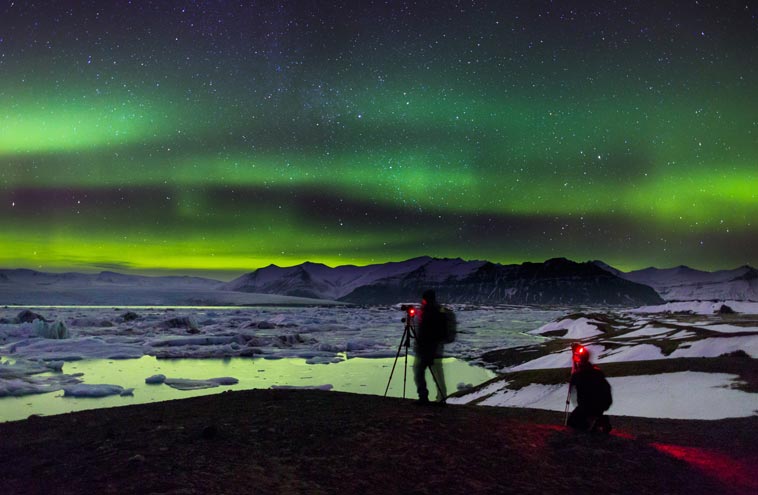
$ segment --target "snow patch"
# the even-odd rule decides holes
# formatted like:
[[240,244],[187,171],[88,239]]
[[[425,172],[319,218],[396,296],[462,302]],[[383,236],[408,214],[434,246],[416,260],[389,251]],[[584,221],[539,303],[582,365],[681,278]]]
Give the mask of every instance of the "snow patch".
[[614,349],[600,356],[601,357],[594,362],[601,363],[654,360],[665,359],[665,357],[657,346],[649,344],[642,344],[631,346],[624,346],[620,348]]
[[[738,377],[730,374],[693,372],[684,372],[608,378],[614,392],[613,403],[608,413],[613,416],[634,416],[660,418],[714,420],[735,417],[748,417],[757,413],[758,405],[755,395],[733,388]],[[531,384],[518,390],[502,388],[478,404],[502,407],[525,407],[563,411],[568,390],[568,384],[558,385]],[[480,391],[456,399],[454,403],[470,403],[483,395]],[[694,403],[692,391],[697,391]],[[489,389],[497,388],[494,384]]]
[[664,335],[674,331],[674,330],[670,328],[650,326],[646,326],[640,329],[614,337],[614,339],[624,339],[642,337],[647,337],[660,335]]
[[758,358],[758,338],[753,336],[744,336],[742,337],[727,337],[707,338],[702,340],[682,343],[669,357],[671,358],[692,357],[716,357],[738,351],[744,351],[753,358]]
[[734,417],[745,417],[755,415],[758,405],[755,395],[732,388],[736,383],[738,376],[729,374],[686,371],[682,372],[652,375],[621,377],[609,379],[615,393],[611,413],[615,415],[623,415],[664,418],[713,420]]
[[550,332],[562,330],[567,330],[567,332],[562,338],[578,340],[593,337],[604,333],[596,326],[602,323],[600,322],[583,317],[577,319],[567,318],[559,321],[546,324],[539,328],[527,333],[538,335],[544,334]]
[[714,325],[707,325],[703,326],[704,329],[718,332],[723,333],[740,333],[753,332],[758,334],[758,327],[745,327],[733,325],[725,324],[716,324]]
[[688,313],[700,315],[712,315],[718,312],[722,305],[726,305],[738,313],[749,314],[758,314],[758,302],[738,301],[726,300],[728,301],[696,301],[670,302],[662,305],[644,306],[626,311],[629,313],[637,314],[674,313]]

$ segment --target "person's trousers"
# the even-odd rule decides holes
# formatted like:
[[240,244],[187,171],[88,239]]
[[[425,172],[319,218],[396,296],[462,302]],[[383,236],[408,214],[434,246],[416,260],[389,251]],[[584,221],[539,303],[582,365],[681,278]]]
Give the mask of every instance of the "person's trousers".
[[447,395],[443,367],[442,362],[442,358],[437,358],[433,355],[429,356],[416,354],[413,365],[414,379],[416,386],[419,400],[424,401],[428,400],[429,394],[426,379],[426,369],[429,368],[433,377],[432,381],[436,384],[437,390],[437,401],[443,401]]

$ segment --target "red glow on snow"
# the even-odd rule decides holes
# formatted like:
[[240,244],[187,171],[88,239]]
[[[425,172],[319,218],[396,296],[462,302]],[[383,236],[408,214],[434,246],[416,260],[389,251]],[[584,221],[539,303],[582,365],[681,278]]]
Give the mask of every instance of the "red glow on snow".
[[635,440],[636,438],[635,436],[630,433],[614,429],[610,434],[617,437],[622,438],[629,440]]
[[741,461],[715,451],[700,448],[658,443],[651,443],[650,445],[661,452],[684,461],[708,475],[728,485],[746,489],[746,493],[750,491],[758,494],[758,479],[753,468],[754,463],[747,461]]

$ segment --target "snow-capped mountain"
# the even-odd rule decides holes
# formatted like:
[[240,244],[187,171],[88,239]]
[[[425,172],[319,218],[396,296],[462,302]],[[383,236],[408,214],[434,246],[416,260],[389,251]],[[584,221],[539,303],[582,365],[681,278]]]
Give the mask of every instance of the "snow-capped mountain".
[[503,265],[480,260],[447,259],[420,257],[404,261],[362,266],[349,265],[334,267],[309,262],[289,267],[268,266],[246,274],[226,283],[206,278],[182,276],[151,277],[105,271],[98,274],[68,273],[47,273],[24,269],[0,270],[0,303],[71,304],[258,304],[262,295],[267,302],[271,295],[366,304],[389,304],[418,300],[423,289],[435,288],[441,301],[449,303],[540,305],[654,305],[665,301],[710,300],[722,299],[758,301],[758,270],[749,266],[713,272],[700,271],[684,266],[666,269],[650,268],[624,273],[600,261],[580,263],[561,258],[552,259],[542,263],[525,263],[518,265]]
[[609,266],[604,263],[595,261],[594,264],[624,279],[653,287],[664,300],[669,301],[711,300],[724,299],[751,301],[758,301],[758,270],[748,265],[744,265],[732,270],[722,270],[711,272],[698,270],[682,265],[673,268],[663,269],[651,267],[625,273]]
[[[232,280],[222,287],[225,290],[262,293],[283,294],[304,297],[313,297],[336,300],[344,298],[358,289],[378,283],[391,285],[400,281],[411,274],[421,270],[429,281],[440,282],[452,276],[466,276],[485,263],[484,261],[465,261],[461,259],[437,259],[429,257],[419,257],[404,261],[364,266],[345,265],[332,268],[322,264],[307,262],[293,267],[281,267],[270,265]],[[414,294],[413,300],[419,295]]]
[[332,268],[310,263],[284,268],[270,266],[242,276],[223,286],[225,290],[273,293],[304,297],[337,299],[342,301],[361,304],[388,304],[419,299],[421,292],[428,288],[436,289],[440,300],[449,303],[506,304],[595,304],[630,305],[662,303],[660,297],[649,287],[620,278],[590,263],[576,263],[562,258],[549,260],[543,263],[525,263],[521,265],[501,265],[484,261],[470,261],[422,257],[401,262],[361,267],[347,266]]

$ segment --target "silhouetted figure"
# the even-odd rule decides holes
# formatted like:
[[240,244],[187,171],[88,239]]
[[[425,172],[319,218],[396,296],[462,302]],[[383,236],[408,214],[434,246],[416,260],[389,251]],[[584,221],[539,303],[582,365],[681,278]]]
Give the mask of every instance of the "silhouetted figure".
[[426,381],[426,368],[430,369],[437,387],[437,402],[445,404],[446,392],[442,360],[444,348],[445,328],[446,323],[436,299],[436,293],[432,290],[426,290],[423,294],[419,318],[414,345],[415,357],[413,366],[414,378],[420,403],[429,403],[428,397],[429,393]]
[[570,383],[572,388],[576,393],[577,406],[568,417],[567,425],[577,429],[609,433],[612,429],[608,417],[603,414],[612,405],[612,397],[611,388],[602,371],[590,362],[589,351],[582,346],[577,345],[573,352],[574,368]]

